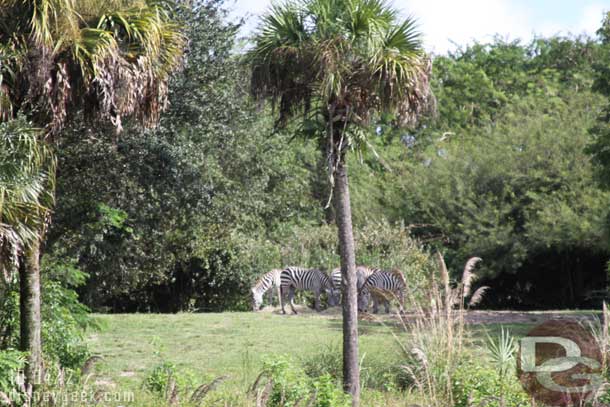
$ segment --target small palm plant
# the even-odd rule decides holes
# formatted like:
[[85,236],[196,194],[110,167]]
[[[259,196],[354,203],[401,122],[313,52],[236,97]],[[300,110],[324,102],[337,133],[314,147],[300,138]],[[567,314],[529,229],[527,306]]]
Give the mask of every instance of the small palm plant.
[[508,330],[503,327],[502,326],[500,334],[496,339],[488,335],[487,338],[487,347],[496,369],[500,376],[502,384],[507,377],[516,366],[515,358],[518,348],[517,343]]
[[385,112],[393,114],[395,125],[412,126],[421,115],[430,108],[432,99],[429,84],[431,64],[422,47],[421,37],[412,18],[399,21],[397,11],[381,0],[293,0],[272,6],[264,16],[247,59],[251,69],[252,94],[259,100],[270,100],[278,112],[277,126],[284,126],[289,118],[299,116],[302,120],[302,133],[317,143],[327,164],[336,213],[344,286],[343,316],[344,326],[344,387],[353,395],[354,405],[358,405],[357,300],[354,245],[348,184],[346,157],[349,150],[363,150],[367,145],[367,127],[379,113]]

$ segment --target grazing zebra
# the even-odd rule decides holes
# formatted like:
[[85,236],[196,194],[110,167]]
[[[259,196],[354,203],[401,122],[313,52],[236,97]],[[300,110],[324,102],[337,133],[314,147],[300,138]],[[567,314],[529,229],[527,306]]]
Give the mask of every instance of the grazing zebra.
[[280,269],[273,269],[260,277],[251,289],[253,299],[252,303],[253,311],[257,311],[261,309],[263,304],[263,296],[265,292],[270,291],[269,300],[272,301],[273,295],[273,290],[270,290],[274,285],[277,290],[280,303],[280,307],[282,304],[282,300],[280,288],[281,282],[280,277],[282,270]]
[[[378,269],[373,268],[369,268],[365,266],[356,266],[357,282],[358,289],[360,289],[364,283],[367,278]],[[342,279],[341,268],[339,267],[332,270],[331,276],[333,283],[336,288],[340,288],[342,285]]]
[[373,300],[373,313],[377,313],[379,303],[384,302],[385,312],[389,314],[390,306],[389,300],[394,296],[398,298],[401,308],[404,306],[404,292],[406,288],[406,282],[403,275],[399,270],[389,271],[383,271],[377,269],[366,279],[359,293],[358,306],[359,310],[366,311],[371,297]]
[[[327,274],[317,269],[307,269],[296,267],[288,267],[281,272],[280,281],[281,279],[281,291],[282,299],[288,292],[288,298],[293,313],[298,314],[294,307],[294,297],[296,290],[313,291],[315,299],[315,307],[316,311],[320,311],[320,295],[323,289],[328,295],[329,306],[334,306],[336,303],[336,298],[335,289],[332,281]],[[285,301],[282,301],[282,312],[286,314],[285,307]]]
[[[371,268],[362,265],[356,266],[357,284],[357,288],[359,293],[364,283],[369,276],[379,269]],[[331,274],[331,278],[335,287],[339,290],[341,290],[342,284],[342,277],[341,268],[335,268]]]

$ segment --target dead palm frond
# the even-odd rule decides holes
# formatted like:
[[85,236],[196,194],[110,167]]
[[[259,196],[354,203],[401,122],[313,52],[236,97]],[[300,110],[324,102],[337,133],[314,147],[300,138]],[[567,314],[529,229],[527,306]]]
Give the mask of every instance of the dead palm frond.
[[158,120],[159,114],[167,105],[167,82],[171,73],[180,67],[185,40],[174,18],[171,5],[164,1],[82,0],[34,0],[27,2],[20,0],[0,0],[0,19],[9,19],[7,24],[0,26],[0,82],[0,120],[6,120],[19,112],[24,105],[37,109],[39,114],[32,117],[50,133],[57,133],[65,123],[73,106],[84,107],[89,117],[109,120],[120,130],[122,116],[135,116],[143,125],[153,126]]

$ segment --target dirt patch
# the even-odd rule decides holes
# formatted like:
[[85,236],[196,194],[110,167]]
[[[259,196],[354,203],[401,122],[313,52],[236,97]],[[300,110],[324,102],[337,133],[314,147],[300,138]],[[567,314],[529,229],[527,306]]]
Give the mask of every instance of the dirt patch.
[[99,378],[95,380],[94,385],[99,388],[104,388],[109,389],[114,388],[116,387],[116,383],[115,383],[109,378]]
[[124,371],[119,374],[120,377],[135,377],[136,375],[136,373],[132,371]]
[[[567,320],[594,321],[599,319],[598,315],[592,312],[573,312],[551,311],[487,311],[477,310],[475,311],[467,311],[465,317],[466,323],[471,324],[537,324],[552,320]],[[319,313],[312,309],[303,305],[296,305],[298,315],[317,315],[328,318],[341,318],[342,311],[340,307],[335,307],[324,309]],[[378,313],[380,314],[362,313],[359,315],[360,319],[371,321],[377,320],[382,321],[388,321],[396,318],[395,309],[390,314]],[[269,306],[258,312],[282,315],[280,308]],[[286,308],[287,315],[292,315],[289,305]],[[410,315],[406,313],[406,318],[409,319]]]
[[593,321],[598,319],[598,316],[592,313],[572,313],[547,311],[535,312],[503,311],[468,311],[466,315],[466,322],[472,324],[515,324],[524,323],[537,324],[551,320],[568,320]]

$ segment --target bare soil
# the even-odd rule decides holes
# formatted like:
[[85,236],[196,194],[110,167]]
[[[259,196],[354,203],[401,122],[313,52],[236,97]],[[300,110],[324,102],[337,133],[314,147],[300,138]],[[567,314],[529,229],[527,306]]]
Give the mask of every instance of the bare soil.
[[[567,320],[592,321],[599,318],[599,314],[594,311],[500,311],[472,310],[466,312],[465,319],[468,324],[538,324],[550,320]],[[296,307],[298,315],[305,315],[309,316],[317,314],[323,317],[332,318],[341,318],[341,307],[336,307],[324,309],[319,313],[308,307],[299,304]],[[389,315],[382,312],[375,314],[368,313],[360,314],[360,319],[369,320],[382,319],[380,320],[393,319],[396,315],[396,310],[394,306]],[[272,307],[268,306],[259,312],[281,314],[281,309],[278,307]],[[287,316],[293,316],[289,306],[286,307]],[[406,313],[406,318],[409,319],[409,313]]]

